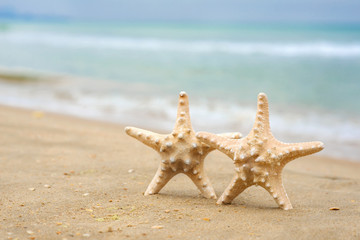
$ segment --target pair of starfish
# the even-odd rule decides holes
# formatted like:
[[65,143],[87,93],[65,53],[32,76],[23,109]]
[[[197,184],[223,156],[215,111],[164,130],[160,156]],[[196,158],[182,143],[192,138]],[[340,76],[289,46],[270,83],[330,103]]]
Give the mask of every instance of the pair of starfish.
[[131,127],[126,127],[125,132],[158,152],[161,158],[161,162],[156,173],[144,195],[150,195],[158,193],[172,177],[180,173],[184,173],[193,181],[204,197],[216,199],[216,194],[204,170],[204,158],[212,151],[217,149],[229,156],[235,163],[235,175],[232,181],[218,200],[216,204],[230,204],[232,200],[248,187],[255,185],[265,188],[272,196],[280,207],[285,210],[293,208],[283,186],[281,174],[285,164],[299,157],[318,152],[324,148],[323,143],[319,142],[296,143],[290,144],[281,142],[275,139],[270,130],[268,103],[267,96],[263,93],[258,94],[258,108],[254,127],[246,137],[241,138],[241,134],[237,132],[233,133],[215,134],[203,132],[194,133],[190,120],[188,95],[184,92],[180,92],[176,123],[172,133],[166,135]]

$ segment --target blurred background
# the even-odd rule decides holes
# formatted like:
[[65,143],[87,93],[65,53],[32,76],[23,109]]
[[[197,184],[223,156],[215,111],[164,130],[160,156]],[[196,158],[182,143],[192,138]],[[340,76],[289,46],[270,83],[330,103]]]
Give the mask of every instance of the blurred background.
[[251,130],[256,111],[256,101],[258,92],[264,92],[269,96],[271,125],[274,134],[279,140],[292,142],[318,140],[325,142],[326,148],[321,154],[360,161],[360,2],[356,0],[275,0],[261,1],[239,0],[155,1],[89,0],[0,0],[0,104],[22,107],[120,123],[170,132],[175,122],[178,93],[183,90],[189,94],[192,119],[195,130],[219,132],[226,131],[240,131],[245,135]]

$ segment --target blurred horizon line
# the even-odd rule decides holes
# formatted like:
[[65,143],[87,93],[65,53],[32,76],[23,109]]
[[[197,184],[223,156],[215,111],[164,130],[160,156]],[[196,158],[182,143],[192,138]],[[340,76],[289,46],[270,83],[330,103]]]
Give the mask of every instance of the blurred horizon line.
[[48,23],[52,24],[56,23],[63,24],[69,23],[86,24],[116,24],[120,25],[123,24],[136,26],[141,24],[142,26],[146,25],[178,26],[186,26],[188,25],[206,27],[226,26],[231,27],[244,27],[248,26],[255,27],[302,27],[319,28],[328,26],[341,28],[341,30],[346,30],[348,27],[353,28],[360,28],[360,21],[343,21],[339,22],[333,21],[285,21],[287,22],[279,21],[263,21],[259,20],[257,21],[251,20],[244,21],[236,20],[191,20],[187,19],[179,20],[171,20],[151,19],[147,20],[123,19],[125,20],[117,19],[110,20],[108,19],[80,19],[58,16],[37,15],[32,17],[5,17],[0,14],[0,24],[13,23],[41,23],[45,24]]
[[56,22],[63,23],[69,22],[74,23],[113,23],[136,24],[163,24],[167,25],[176,24],[187,24],[210,25],[241,25],[246,24],[267,26],[265,25],[280,25],[284,26],[291,25],[305,25],[314,24],[318,26],[330,25],[347,26],[351,25],[355,26],[360,25],[360,20],[328,20],[288,19],[271,19],[273,20],[265,19],[247,19],[249,20],[234,19],[165,19],[150,17],[141,19],[129,18],[118,18],[108,19],[92,17],[84,17],[80,18],[62,15],[51,14],[36,14],[28,12],[22,12],[18,11],[14,8],[7,6],[0,6],[0,21],[30,22],[48,22],[52,23]]

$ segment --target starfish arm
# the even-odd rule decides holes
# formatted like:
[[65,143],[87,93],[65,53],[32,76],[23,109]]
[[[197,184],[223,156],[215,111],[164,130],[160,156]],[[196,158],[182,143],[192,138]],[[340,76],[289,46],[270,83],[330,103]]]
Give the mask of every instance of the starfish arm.
[[197,168],[198,169],[191,171],[193,172],[186,173],[187,175],[194,183],[200,191],[204,197],[214,199],[218,198],[217,197],[211,183],[204,170],[203,165],[202,165]]
[[149,131],[138,128],[132,127],[127,127],[126,126],[125,131],[129,136],[133,137],[146,145],[156,150],[157,151],[159,151],[162,139],[164,138],[163,135],[159,134]]
[[258,96],[257,108],[257,112],[255,122],[252,130],[256,135],[257,133],[264,134],[269,134],[271,135],[270,129],[269,116],[269,112],[268,99],[265,93],[260,93]]
[[312,154],[313,154],[320,151],[324,148],[324,144],[322,142],[316,141],[318,142],[314,142],[294,143],[288,144],[282,143],[277,152],[277,156],[282,164],[285,164],[297,158]]
[[216,134],[219,136],[226,137],[232,139],[240,139],[242,136],[243,135],[239,132],[228,132],[230,133],[226,133]]
[[234,154],[236,151],[236,147],[238,144],[239,139],[230,139],[226,137],[217,135],[212,133],[203,132],[199,132],[195,135],[200,141],[210,146],[210,147],[215,148],[229,156],[232,160],[234,158]]
[[[199,149],[199,153],[204,156],[205,156],[212,151],[216,149],[217,148],[211,147],[203,142],[201,143],[202,147],[200,148]],[[238,132],[231,132],[227,133],[217,134],[217,136],[220,136],[225,137],[231,139],[240,139],[242,136],[242,134]]]
[[240,178],[238,174],[236,174],[233,178],[231,182],[220,197],[217,202],[218,205],[225,204],[230,204],[233,200],[235,198],[248,187],[244,181]]
[[178,173],[173,172],[172,170],[163,168],[164,167],[160,165],[154,177],[149,185],[146,190],[144,194],[144,196],[155,194],[156,194],[166,185],[169,180],[177,174]]
[[179,97],[177,113],[177,117],[174,129],[189,129],[190,131],[192,130],[191,119],[190,120],[189,101],[188,96],[185,91],[184,93],[183,91],[179,93]]
[[263,187],[267,190],[274,199],[281,209],[285,210],[289,210],[293,208],[287,194],[283,185],[281,175],[281,171],[278,175],[269,177],[265,183]]

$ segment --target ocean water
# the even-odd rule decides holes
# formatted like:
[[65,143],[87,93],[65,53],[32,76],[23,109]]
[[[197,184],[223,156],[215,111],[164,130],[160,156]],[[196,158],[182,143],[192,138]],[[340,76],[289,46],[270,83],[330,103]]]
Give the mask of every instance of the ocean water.
[[246,135],[251,128],[256,112],[256,100],[258,92],[264,92],[269,96],[271,126],[276,137],[283,141],[291,142],[321,140],[327,145],[322,154],[360,161],[360,25],[280,24],[215,24],[167,23],[63,22],[1,22],[0,27],[0,73],[20,74],[32,76],[41,76],[41,80],[30,80],[25,82],[9,81],[0,81],[0,103],[69,114],[155,129],[165,132],[171,131],[175,119],[178,93],[183,90],[189,93],[193,125],[196,130],[220,132],[225,131],[239,131]]

